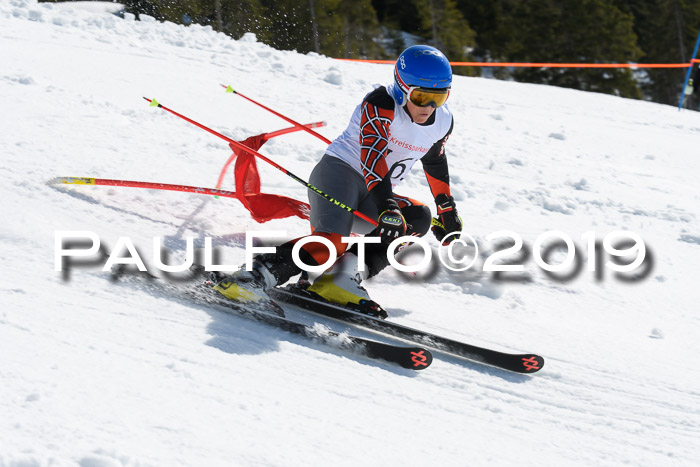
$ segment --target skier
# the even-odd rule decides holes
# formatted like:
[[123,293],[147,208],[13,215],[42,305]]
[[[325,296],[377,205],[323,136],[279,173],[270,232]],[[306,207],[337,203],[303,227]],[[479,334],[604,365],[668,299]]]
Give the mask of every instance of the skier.
[[[449,234],[461,231],[462,226],[450,188],[445,146],[453,127],[453,117],[445,103],[450,93],[452,74],[448,60],[438,49],[417,44],[400,53],[395,66],[393,83],[370,92],[356,108],[345,131],[330,144],[325,154],[313,170],[309,182],[323,192],[377,221],[377,228],[331,203],[309,190],[311,235],[315,239],[322,237],[333,243],[339,256],[331,268],[318,277],[307,289],[328,301],[352,307],[372,315],[378,308],[361,284],[363,280],[374,276],[388,265],[387,252],[389,243],[403,235],[424,236],[431,225],[431,210],[419,201],[395,193],[394,189],[407,175],[416,161],[420,160],[437,207],[438,217],[443,227],[433,226],[432,230],[439,242]],[[252,271],[241,270],[223,279],[214,288],[232,300],[257,301],[265,294],[260,292],[282,284],[303,271],[292,261],[292,248],[302,237],[278,246],[275,252],[255,256]],[[329,260],[330,250],[324,244],[314,241],[301,246],[299,257],[306,265],[323,265]],[[340,240],[352,232],[378,237],[380,242],[365,245],[365,268],[358,263],[358,244],[349,247]]]

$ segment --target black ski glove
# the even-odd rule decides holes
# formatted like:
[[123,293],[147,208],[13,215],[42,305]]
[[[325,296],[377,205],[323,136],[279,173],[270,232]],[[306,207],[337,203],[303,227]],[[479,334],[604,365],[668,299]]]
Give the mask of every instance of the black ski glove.
[[407,227],[406,221],[399,208],[397,203],[394,199],[386,200],[385,208],[379,216],[377,230],[383,243],[390,243],[395,239],[402,236],[406,233]]
[[[443,194],[439,194],[435,199],[438,215],[437,219],[442,225],[442,227],[434,225],[430,228],[438,241],[442,242],[445,237],[449,234],[462,231],[462,223],[461,219],[458,215],[455,203],[453,197]],[[452,235],[447,239],[448,243],[442,243],[446,245],[457,236]]]

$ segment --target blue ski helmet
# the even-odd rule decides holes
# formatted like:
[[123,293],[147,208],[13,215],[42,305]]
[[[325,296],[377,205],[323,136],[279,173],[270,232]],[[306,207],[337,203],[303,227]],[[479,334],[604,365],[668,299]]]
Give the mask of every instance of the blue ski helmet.
[[395,84],[393,95],[394,99],[403,107],[407,102],[407,94],[410,87],[415,86],[425,88],[443,89],[451,87],[452,71],[448,60],[443,53],[433,47],[425,45],[414,45],[403,51],[397,59],[394,72]]

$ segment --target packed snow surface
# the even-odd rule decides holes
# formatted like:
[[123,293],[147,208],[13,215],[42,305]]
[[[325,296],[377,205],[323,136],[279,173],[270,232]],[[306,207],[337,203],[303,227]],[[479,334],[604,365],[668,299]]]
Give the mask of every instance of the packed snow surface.
[[[436,273],[409,280],[390,269],[366,284],[371,295],[388,309],[391,320],[473,344],[513,352],[534,352],[545,356],[546,366],[536,375],[516,375],[436,352],[433,367],[418,373],[327,347],[240,317],[174,300],[112,277],[97,264],[61,274],[54,269],[54,231],[93,231],[108,254],[120,237],[130,237],[151,265],[154,236],[162,239],[175,261],[183,258],[188,235],[199,249],[210,236],[226,264],[242,263],[247,230],[285,230],[288,238],[308,233],[308,224],[296,217],[257,225],[236,200],[173,192],[90,186],[53,187],[45,182],[56,176],[94,177],[214,187],[230,150],[225,142],[142,100],[147,96],[236,140],[290,126],[286,122],[222,88],[223,83],[301,122],[328,121],[319,131],[331,140],[343,130],[353,109],[374,84],[391,81],[392,66],[340,62],[323,56],[275,50],[247,35],[237,41],[204,26],[187,27],[26,0],[0,0],[1,205],[0,244],[0,466],[236,465],[247,466],[405,465],[584,465],[695,466],[700,456],[700,211],[700,114],[650,103],[550,87],[455,76],[449,103],[456,125],[447,146],[453,190],[466,230],[482,245],[482,258],[470,272],[453,273],[440,266]],[[589,270],[587,231],[600,241],[619,229],[639,234],[647,247],[648,261],[634,274],[615,275],[601,254],[597,274]],[[582,269],[569,281],[554,280],[535,264],[531,251],[538,237],[550,230],[562,231],[575,241]],[[303,132],[272,138],[260,151],[304,178],[324,152],[324,143]],[[483,259],[499,248],[486,236],[504,229],[520,234],[529,250],[507,256],[526,265],[519,281],[497,281],[483,270]],[[306,200],[306,188],[261,162],[262,191]],[[434,205],[419,164],[397,191]],[[311,316],[292,308],[289,316],[312,322]],[[561,251],[548,259],[554,265],[566,256]],[[354,334],[383,338],[352,328]],[[229,173],[223,188],[234,186]]]

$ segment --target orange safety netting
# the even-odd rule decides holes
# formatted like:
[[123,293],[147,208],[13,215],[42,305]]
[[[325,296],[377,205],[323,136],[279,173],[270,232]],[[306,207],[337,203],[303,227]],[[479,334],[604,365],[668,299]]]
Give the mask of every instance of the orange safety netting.
[[[693,59],[688,63],[660,64],[619,63],[612,63],[608,64],[600,63],[589,64],[585,63],[527,63],[505,62],[449,62],[453,66],[495,67],[525,67],[548,68],[686,68],[691,67],[694,62],[700,62],[700,59]],[[395,64],[395,60],[377,60],[355,59],[349,59],[337,58],[337,60],[361,62],[379,64]]]

